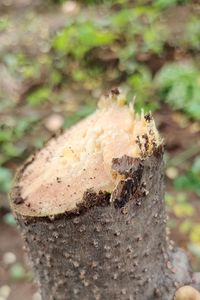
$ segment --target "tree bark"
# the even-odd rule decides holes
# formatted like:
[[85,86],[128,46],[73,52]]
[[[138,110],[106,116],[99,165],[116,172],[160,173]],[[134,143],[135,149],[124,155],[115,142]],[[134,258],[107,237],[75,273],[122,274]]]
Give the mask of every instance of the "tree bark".
[[[152,299],[172,300],[176,290],[179,286],[192,283],[192,274],[187,259],[183,251],[176,249],[168,239],[166,232],[166,215],[164,202],[163,169],[163,146],[156,148],[151,156],[144,159],[136,159],[126,156],[114,159],[112,167],[114,171],[120,174],[122,178],[115,189],[111,194],[103,191],[98,194],[91,190],[85,191],[84,198],[76,211],[51,217],[36,217],[26,216],[16,213],[16,217],[26,245],[27,250],[39,283],[43,300],[94,299],[148,300]],[[12,197],[14,203],[19,197],[19,191],[14,191]]]

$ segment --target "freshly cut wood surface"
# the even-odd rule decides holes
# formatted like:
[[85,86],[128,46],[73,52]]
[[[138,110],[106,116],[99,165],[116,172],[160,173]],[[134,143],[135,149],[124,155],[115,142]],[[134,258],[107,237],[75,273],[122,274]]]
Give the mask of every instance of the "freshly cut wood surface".
[[121,157],[125,155],[136,158],[144,158],[152,153],[154,149],[160,145],[161,141],[152,118],[150,115],[137,115],[131,105],[125,105],[126,100],[123,95],[111,91],[108,97],[104,97],[100,100],[98,109],[90,116],[68,130],[61,136],[50,141],[45,148],[40,151],[28,161],[18,173],[13,190],[11,204],[13,210],[19,214],[27,216],[52,216],[66,212],[76,211],[79,204],[83,201],[85,191],[92,190],[97,193],[101,191],[105,191],[111,193],[119,182],[121,176],[112,170],[112,159]]

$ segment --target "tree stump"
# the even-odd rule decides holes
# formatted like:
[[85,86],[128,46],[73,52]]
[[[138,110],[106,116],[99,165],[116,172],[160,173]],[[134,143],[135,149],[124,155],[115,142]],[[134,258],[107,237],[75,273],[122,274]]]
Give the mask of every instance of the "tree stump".
[[101,299],[142,300],[155,299],[172,300],[177,288],[186,284],[191,284],[192,276],[186,255],[169,241],[166,232],[166,215],[164,202],[163,169],[163,143],[156,129],[153,119],[150,114],[138,116],[133,109],[124,104],[125,98],[115,88],[107,97],[103,97],[96,112],[67,131],[62,135],[52,140],[40,151],[29,159],[18,172],[15,181],[11,196],[11,206],[17,220],[37,279],[39,284],[43,300]]

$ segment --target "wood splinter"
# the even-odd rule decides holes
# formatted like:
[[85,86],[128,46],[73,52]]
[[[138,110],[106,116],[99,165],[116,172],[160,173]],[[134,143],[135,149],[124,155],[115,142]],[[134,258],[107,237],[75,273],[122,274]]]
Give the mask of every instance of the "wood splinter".
[[27,161],[17,174],[11,196],[11,207],[14,212],[39,284],[43,300],[93,299],[148,300],[153,299],[172,300],[178,287],[191,283],[192,279],[191,271],[186,256],[184,252],[171,246],[166,234],[166,217],[164,201],[163,172],[163,144],[151,115],[137,115],[131,105],[125,105],[126,98],[116,89],[107,96],[102,98],[99,103],[98,108],[93,114],[68,130],[60,136],[51,140],[46,146],[33,157]]

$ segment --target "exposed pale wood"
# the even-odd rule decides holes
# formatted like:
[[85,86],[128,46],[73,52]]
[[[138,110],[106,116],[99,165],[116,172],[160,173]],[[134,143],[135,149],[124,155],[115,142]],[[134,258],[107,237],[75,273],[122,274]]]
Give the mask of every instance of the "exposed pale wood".
[[113,157],[120,157],[124,155],[128,155],[132,157],[141,157],[150,153],[156,145],[160,143],[160,139],[153,120],[150,116],[137,116],[132,109],[123,104],[124,98],[120,95],[111,94],[110,97],[101,100],[99,104],[99,109],[92,115],[65,132],[65,133],[56,139],[52,139],[44,149],[31,158],[31,162],[26,165],[19,171],[15,186],[12,195],[13,202],[11,203],[14,210],[20,214],[34,216],[44,216],[53,215],[76,210],[78,204],[82,201],[84,192],[89,189],[93,189],[97,193],[102,190],[108,192],[112,192],[118,182],[118,177],[114,176],[111,166]]

